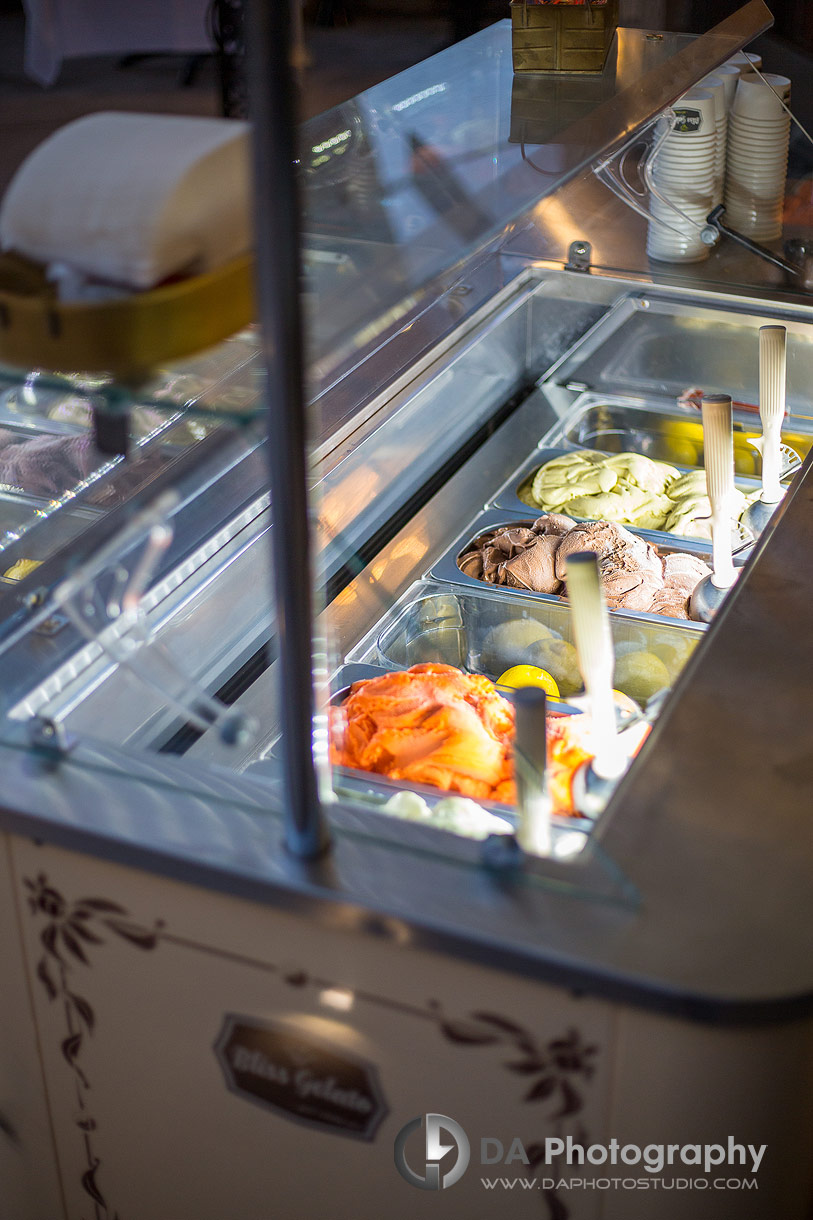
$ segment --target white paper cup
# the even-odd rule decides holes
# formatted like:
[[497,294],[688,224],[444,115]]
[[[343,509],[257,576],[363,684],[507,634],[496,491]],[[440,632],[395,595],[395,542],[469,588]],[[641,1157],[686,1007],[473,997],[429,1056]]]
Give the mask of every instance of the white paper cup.
[[726,202],[733,207],[756,207],[762,210],[769,208],[776,211],[784,204],[784,195],[780,195],[770,183],[754,181],[748,182],[738,181],[729,177],[726,184]]
[[786,164],[788,159],[788,148],[787,143],[778,146],[771,141],[764,144],[751,144],[747,146],[734,146],[729,143],[727,158],[727,165],[729,169],[736,164],[748,167],[765,167],[769,165],[774,166],[779,163]]
[[654,186],[660,189],[662,193],[666,193],[668,188],[676,189],[687,192],[696,192],[711,191],[715,178],[713,166],[703,174],[688,178],[686,174],[675,173],[669,174],[665,173],[651,176]]
[[778,195],[784,191],[787,164],[785,160],[757,165],[750,165],[740,162],[730,161],[728,166],[727,177],[728,182],[737,182],[746,185],[751,183],[769,185]]
[[714,99],[715,119],[718,122],[726,117],[727,112],[725,86],[723,78],[712,74],[699,83],[702,91],[711,93]]
[[652,177],[653,185],[661,195],[670,198],[676,194],[684,198],[698,197],[698,199],[711,194],[713,188],[714,178],[713,170],[703,176],[690,180],[677,175]]
[[722,201],[725,172],[728,113],[725,86],[723,78],[713,74],[703,79],[701,83],[703,90],[711,92],[714,101],[716,134],[715,139],[715,154],[713,200],[714,206]]
[[726,200],[731,201],[740,198],[758,198],[765,204],[772,203],[777,205],[784,200],[784,191],[777,189],[775,176],[740,178],[730,174],[726,177],[725,192]]
[[709,161],[690,166],[680,165],[671,165],[667,163],[663,163],[653,168],[651,176],[653,181],[670,180],[686,181],[695,185],[708,179],[712,179],[715,172],[715,161],[712,157]]
[[689,237],[665,228],[656,222],[652,222],[647,237],[647,248],[649,253],[656,253],[661,256],[667,256],[671,254],[682,254],[699,247],[699,241],[697,237]]
[[[660,205],[651,207],[651,214],[652,222],[663,228],[664,233],[670,233],[674,238],[682,241],[698,239],[706,221],[704,209],[684,205],[680,212]],[[750,207],[743,207],[743,211],[755,211],[760,209]]]
[[756,76],[740,78],[737,87],[731,113],[732,118],[736,116],[761,119],[786,118],[786,111],[782,108],[781,100],[789,105],[790,91],[790,79],[775,75],[766,75],[764,79]]
[[734,183],[726,182],[726,207],[751,212],[769,213],[774,216],[781,210],[784,201],[776,196],[770,187],[764,184],[756,184]]
[[750,191],[742,185],[727,181],[725,200],[727,222],[734,228],[746,235],[763,240],[772,240],[781,236],[783,225],[783,198],[765,198],[759,192]]
[[754,72],[755,67],[761,70],[762,66],[762,57],[754,53],[749,53],[741,51],[736,53],[727,60],[725,64],[736,66],[742,75]]
[[746,131],[760,131],[772,127],[790,127],[792,117],[783,109],[779,115],[774,115],[768,118],[760,118],[756,115],[743,115],[738,111],[732,110],[729,116],[729,127],[739,127]]
[[706,78],[699,82],[699,87],[705,90],[708,80],[719,79],[723,82],[726,108],[727,112],[732,105],[741,71],[735,64],[724,64],[717,68]]
[[693,189],[702,183],[713,179],[715,168],[714,159],[710,161],[694,167],[664,165],[656,167],[653,171],[651,177],[654,182],[665,181],[671,181],[684,182]]
[[699,251],[703,244],[698,234],[692,237],[676,235],[656,224],[652,224],[647,237],[647,249],[649,253],[660,257],[679,256]]
[[755,238],[759,240],[774,241],[781,237],[783,232],[782,217],[770,218],[758,213],[754,216],[730,218],[726,213],[727,222],[738,232],[746,236]]
[[[712,119],[704,128],[702,132],[694,132],[689,139],[687,133],[676,131],[671,132],[660,147],[674,149],[684,149],[688,152],[696,148],[700,149],[709,144],[714,142],[716,131],[716,120]],[[709,98],[712,106],[713,106],[713,99]]]
[[[710,211],[714,197],[714,180],[710,179],[694,188],[676,182],[663,181],[655,184],[656,190],[650,193],[650,209],[654,214],[671,205],[680,209],[693,208],[703,212],[703,218]],[[743,189],[752,190],[752,184],[737,184]],[[753,184],[755,189],[759,184]]]
[[680,249],[663,248],[653,242],[651,245],[648,240],[647,245],[647,254],[650,259],[656,262],[691,264],[698,263],[707,259],[710,253],[710,248],[701,242],[697,246],[693,245]]
[[652,173],[656,178],[660,173],[673,176],[677,174],[695,178],[701,177],[707,172],[714,172],[716,157],[711,153],[707,158],[690,162],[679,161],[659,160],[652,166]]
[[674,208],[692,216],[698,223],[704,223],[706,214],[710,209],[711,185],[706,188],[691,191],[681,190],[674,187],[659,187],[659,195],[650,194],[650,210],[653,215],[664,217],[668,219],[675,214]]
[[783,227],[781,222],[766,226],[756,223],[751,224],[737,223],[731,225],[744,235],[764,244],[779,240],[783,233]]
[[702,157],[705,153],[713,152],[716,142],[716,124],[705,136],[686,139],[681,136],[671,136],[659,146],[658,156],[685,159],[689,160],[696,157]]
[[689,151],[689,145],[686,146],[686,152],[664,145],[658,153],[652,163],[653,167],[659,165],[692,168],[714,162],[716,154],[716,140],[710,142],[707,146],[695,151]]
[[708,90],[698,88],[687,93],[673,105],[674,119],[669,139],[676,138],[683,140],[691,140],[715,134],[715,108],[713,96]]
[[781,226],[782,216],[781,210],[773,208],[764,208],[757,206],[744,206],[736,208],[727,209],[726,214],[728,220],[735,227],[741,227],[751,232],[755,227],[776,229]]
[[771,127],[766,126],[746,128],[732,126],[730,130],[730,143],[736,148],[741,145],[744,150],[767,144],[773,144],[778,148],[784,148],[791,131],[785,122],[781,126]]
[[[688,238],[697,238],[707,222],[707,218],[712,209],[709,201],[701,208],[676,199],[673,202],[679,211],[661,206],[657,208],[650,205],[650,213],[653,221],[662,223],[665,228]],[[744,202],[741,210],[748,213],[755,212],[761,212],[765,209]]]
[[778,161],[786,161],[788,157],[788,141],[778,142],[774,141],[756,142],[745,144],[736,144],[730,141],[728,145],[727,162],[729,166],[736,162],[757,167],[767,163],[774,164]]
[[[700,209],[684,206],[680,213],[666,208],[651,209],[651,222],[660,225],[665,232],[682,241],[696,241],[700,239],[701,230],[705,227],[710,207]],[[761,212],[759,208],[742,206],[742,212],[750,217],[751,213]]]
[[784,145],[788,142],[789,130],[789,124],[768,124],[743,126],[731,123],[729,130],[731,143],[735,145],[740,144],[745,147],[749,147],[753,144],[771,142],[777,145]]
[[751,180],[758,181],[770,181],[774,183],[777,191],[784,187],[784,179],[787,167],[787,157],[773,159],[765,158],[754,163],[729,157],[727,170],[729,177],[741,181]]
[[775,230],[781,225],[781,214],[775,210],[743,206],[744,207],[726,209],[726,219],[733,227],[741,229],[749,233],[753,232],[755,228]]
[[780,131],[768,130],[762,132],[756,131],[747,132],[730,130],[727,143],[728,147],[736,153],[747,153],[754,149],[760,151],[771,148],[786,151],[789,145],[789,130]]
[[777,167],[786,168],[788,159],[788,145],[780,145],[778,148],[775,144],[769,143],[764,145],[751,145],[741,148],[730,145],[728,150],[727,163],[728,171],[739,170],[748,173],[754,173],[763,174],[767,172],[775,173]]

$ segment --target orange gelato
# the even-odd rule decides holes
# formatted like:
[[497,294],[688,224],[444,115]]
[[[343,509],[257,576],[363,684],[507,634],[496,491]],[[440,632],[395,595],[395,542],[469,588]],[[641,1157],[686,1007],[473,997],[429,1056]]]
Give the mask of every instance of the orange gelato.
[[[425,784],[473,798],[512,804],[516,798],[513,770],[514,709],[486,677],[468,674],[449,665],[430,663],[354,683],[345,704],[331,709],[331,758],[335,765],[376,773],[394,780]],[[571,783],[574,770],[591,756],[583,744],[586,717],[548,716],[548,779],[555,813],[573,814]]]

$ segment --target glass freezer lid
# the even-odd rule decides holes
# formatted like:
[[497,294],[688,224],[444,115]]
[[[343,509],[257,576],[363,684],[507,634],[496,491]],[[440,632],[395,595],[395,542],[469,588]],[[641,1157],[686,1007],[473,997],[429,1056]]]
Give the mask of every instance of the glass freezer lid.
[[763,0],[753,0],[702,37],[619,28],[602,74],[576,77],[513,72],[510,21],[501,21],[305,124],[300,151],[306,248],[319,256],[311,259],[305,287],[314,385],[326,385],[332,368],[345,367],[421,305],[424,290],[441,275],[454,285],[461,264],[506,236],[534,205],[604,154],[616,148],[695,83],[773,22]]

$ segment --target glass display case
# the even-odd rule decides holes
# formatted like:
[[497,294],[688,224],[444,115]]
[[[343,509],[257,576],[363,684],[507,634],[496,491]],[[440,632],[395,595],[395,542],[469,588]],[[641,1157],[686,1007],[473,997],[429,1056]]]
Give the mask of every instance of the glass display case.
[[[59,1194],[70,1220],[92,1199],[97,1215],[262,1217],[276,1179],[258,1165],[265,1139],[344,1185],[332,1216],[360,1215],[365,1180],[376,1206],[413,1217],[416,1193],[392,1168],[391,1141],[417,1111],[456,1114],[474,1141],[526,1121],[522,1066],[484,1065],[477,1091],[464,1084],[463,1047],[518,1052],[539,1101],[530,1167],[554,1182],[539,1136],[606,1139],[721,1141],[731,1128],[771,1147],[761,1178],[778,1215],[800,1216],[809,1185],[810,1031],[804,795],[809,789],[810,662],[804,634],[812,580],[799,562],[813,529],[809,511],[813,307],[798,281],[725,240],[697,267],[649,263],[645,223],[605,181],[668,107],[771,22],[764,3],[754,0],[702,38],[620,29],[604,73],[585,81],[512,75],[510,22],[500,22],[304,126],[296,171],[303,201],[301,295],[305,342],[307,479],[297,479],[291,434],[279,429],[286,351],[263,349],[260,325],[127,391],[83,375],[4,370],[0,403],[0,749],[5,777],[0,901],[21,935],[0,963],[46,1049],[31,1098],[11,1127],[54,1132],[36,1190],[30,1160],[14,1168],[24,1220],[37,1220]],[[713,553],[705,511],[679,512],[668,488],[702,476],[705,434],[692,387],[733,397],[733,458],[740,508],[759,496],[759,327],[787,328],[787,416],[782,427],[784,498],[763,532],[736,534],[737,583],[710,625],[688,618],[687,595],[608,600],[619,738],[630,764],[591,804],[577,798],[572,775],[593,756],[575,621],[541,519],[568,509],[540,474],[553,462],[647,460],[669,472],[656,491],[622,468],[650,515],[626,522],[663,590],[667,569],[710,573]],[[524,834],[529,777],[512,773],[514,667],[548,681],[546,833],[534,846]],[[154,1160],[161,1139],[148,1124],[160,1078],[171,1083],[159,1104],[188,1128],[177,1212],[166,1212],[168,1177],[135,1186],[136,1143]],[[307,1106],[255,1064],[273,1048],[277,1064],[316,1063],[333,1082],[345,1072],[360,1100],[354,1127],[340,1099]],[[413,666],[459,689],[438,722],[401,683]],[[287,239],[260,180],[258,274],[270,298],[268,248]],[[282,1215],[312,1215],[323,1203],[315,1174],[282,1185]],[[574,1216],[651,1216],[643,1204],[621,1194],[572,1203]],[[481,1184],[468,1181],[439,1199],[447,1216],[485,1215]],[[516,561],[543,538],[553,575],[533,589]],[[757,1196],[733,1195],[693,1215],[758,1215]],[[102,942],[111,951],[92,1007],[81,971]],[[735,1087],[756,1055],[763,1065],[758,1107]],[[285,514],[308,495],[310,556]],[[572,1214],[556,1183],[538,1186],[551,1218]],[[282,730],[301,691],[309,722],[297,739]],[[9,1018],[20,1061],[34,1062],[30,1030]],[[126,1006],[137,988],[151,987],[152,1007],[136,1022]],[[134,1071],[143,1073],[145,1103],[119,1104]],[[410,1046],[441,1082],[410,1080]],[[319,801],[303,802],[294,771],[312,773]],[[579,502],[560,534],[602,514]],[[305,634],[314,651],[307,673],[290,661]],[[120,1028],[132,1039],[133,1062],[121,1065]],[[56,1031],[54,998],[62,998],[67,1027]],[[658,1215],[684,1216],[674,1195]],[[296,611],[316,604],[314,630]]]

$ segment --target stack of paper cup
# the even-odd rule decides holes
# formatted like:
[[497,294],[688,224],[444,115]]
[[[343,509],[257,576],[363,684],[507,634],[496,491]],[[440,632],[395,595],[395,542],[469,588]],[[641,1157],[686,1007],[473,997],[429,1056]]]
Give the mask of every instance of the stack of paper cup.
[[754,74],[739,79],[729,120],[725,201],[727,222],[746,235],[762,241],[775,240],[781,236],[790,128],[790,116],[781,104],[789,105],[790,81],[782,76],[765,75],[764,80]]
[[756,69],[762,70],[762,57],[757,54],[744,52],[738,52],[726,61],[726,65],[733,65],[737,67],[742,75],[754,74]]
[[647,240],[647,253],[651,259],[673,262],[698,262],[708,257],[710,248],[703,243],[700,235],[712,206],[717,135],[715,98],[711,92],[699,88],[681,98],[675,105],[672,130],[660,146],[651,166],[652,191],[649,208],[651,217]]
[[[702,79],[699,88],[712,94],[714,100],[716,137],[715,138],[715,160],[712,199],[713,207],[723,202],[725,180],[728,112],[724,79],[714,74]],[[736,89],[736,80],[733,85]]]
[[[739,67],[729,64],[724,64],[713,71],[706,79],[717,78],[721,80],[724,86],[726,110],[727,114],[730,112],[735,95],[737,85],[741,75]],[[701,81],[698,86],[701,90],[706,88],[705,81]]]

